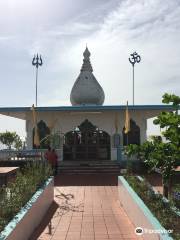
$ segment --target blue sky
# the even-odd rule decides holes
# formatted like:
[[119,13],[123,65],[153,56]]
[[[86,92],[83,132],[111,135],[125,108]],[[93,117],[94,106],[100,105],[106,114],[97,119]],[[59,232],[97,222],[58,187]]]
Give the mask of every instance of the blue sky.
[[[127,100],[132,103],[132,68],[128,60],[130,53],[136,51],[142,56],[142,62],[135,67],[135,104],[160,104],[164,92],[174,93],[179,95],[180,89],[180,5],[180,0],[101,0],[52,0],[5,0],[0,2],[0,66],[1,95],[0,107],[9,106],[31,106],[35,101],[35,69],[31,64],[33,55],[37,52],[42,54],[44,65],[39,69],[38,92],[38,106],[51,106],[70,105],[69,97],[72,86],[78,75],[82,64],[82,54],[87,42],[91,55],[91,60],[95,76],[103,88],[106,96],[105,104],[125,104]],[[25,134],[24,122],[0,116],[0,131],[9,130],[15,130],[24,137]]]

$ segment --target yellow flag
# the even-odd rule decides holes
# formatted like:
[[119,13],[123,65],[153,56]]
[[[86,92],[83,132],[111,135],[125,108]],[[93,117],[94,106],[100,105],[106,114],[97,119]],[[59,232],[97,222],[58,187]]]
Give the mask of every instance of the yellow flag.
[[34,131],[35,129],[34,134],[34,144],[37,148],[38,147],[40,146],[40,142],[38,130],[37,123],[37,115],[34,107],[34,103],[32,106],[33,121],[34,123]]
[[35,127],[34,138],[34,145],[37,147],[41,146],[40,145],[40,141],[38,131],[37,126]]
[[130,120],[128,108],[128,100],[127,103],[125,114],[125,131],[124,131],[126,135],[130,130]]
[[34,106],[34,104],[33,104],[31,109],[32,111],[33,118],[34,128],[37,124],[37,119],[36,112]]

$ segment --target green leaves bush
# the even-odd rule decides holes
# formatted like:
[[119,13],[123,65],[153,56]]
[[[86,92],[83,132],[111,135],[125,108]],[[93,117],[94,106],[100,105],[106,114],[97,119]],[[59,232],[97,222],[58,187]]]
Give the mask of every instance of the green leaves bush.
[[27,165],[20,171],[18,171],[15,181],[13,182],[8,183],[8,185],[0,188],[0,207],[1,205],[0,212],[0,233],[10,220],[12,220],[12,219],[19,211],[30,199],[35,192],[36,192],[38,188],[42,186],[48,178],[52,175],[52,171],[50,166],[45,163],[39,162],[34,162],[32,163]]
[[172,195],[172,200],[175,206],[175,207],[179,208],[180,211],[180,184],[176,184],[173,186]]
[[173,204],[170,202],[165,203],[162,199],[162,195],[160,194],[155,194],[155,192],[149,187],[147,182],[145,181],[142,182],[138,180],[135,176],[127,176],[129,175],[125,176],[125,177],[129,184],[144,202],[152,212],[156,218],[157,218],[164,228],[168,230],[172,229],[173,230],[172,237],[175,239],[179,240],[180,238],[180,228],[179,230],[180,222],[180,217],[173,212],[171,208],[173,207]]
[[180,165],[180,115],[178,111],[180,108],[180,97],[173,94],[169,94],[165,93],[162,102],[168,104],[172,104],[173,111],[169,112],[161,112],[153,122],[155,125],[159,125],[162,130],[162,134],[165,138],[165,142],[162,141],[162,137],[158,136],[155,136],[149,141],[144,142],[141,146],[133,146],[131,145],[127,146],[126,153],[129,156],[135,155],[147,165],[150,171],[154,171],[155,169],[159,169],[162,175],[163,185],[163,193],[166,197],[170,197],[171,193],[172,177],[174,175],[176,167]]
[[4,145],[8,147],[8,149],[15,148],[17,150],[18,150],[22,149],[23,145],[23,143],[20,137],[16,132],[11,132],[8,131],[0,133],[0,142]]

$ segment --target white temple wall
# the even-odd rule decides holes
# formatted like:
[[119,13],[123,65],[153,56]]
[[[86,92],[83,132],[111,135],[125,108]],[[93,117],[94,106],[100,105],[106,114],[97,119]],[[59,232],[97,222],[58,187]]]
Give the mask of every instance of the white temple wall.
[[[114,146],[113,139],[114,134],[116,133],[120,134],[121,140],[121,146],[123,143],[123,138],[122,133],[125,121],[125,111],[118,112],[116,111],[106,111],[102,112],[96,113],[82,112],[38,112],[38,121],[42,120],[46,123],[48,127],[53,127],[52,132],[57,132],[61,133],[61,138],[60,155],[62,160],[63,152],[63,134],[73,130],[78,126],[87,118],[92,124],[96,126],[100,129],[107,132],[111,138],[111,160],[117,160],[117,150]],[[136,123],[140,128],[140,133],[141,143],[146,140],[146,119],[142,111],[130,111],[129,114],[130,116]],[[34,125],[32,121],[32,114],[28,114],[26,123],[27,135],[27,148],[32,150],[32,130]]]

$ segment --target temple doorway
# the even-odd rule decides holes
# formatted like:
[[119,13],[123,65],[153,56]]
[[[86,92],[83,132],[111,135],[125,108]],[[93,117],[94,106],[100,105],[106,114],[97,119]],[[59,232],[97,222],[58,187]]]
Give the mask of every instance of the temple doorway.
[[106,132],[101,130],[95,126],[89,121],[86,119],[85,121],[81,123],[81,125],[77,127],[72,131],[66,133],[64,137],[63,154],[63,159],[66,160],[78,161],[105,160],[110,160],[110,135]]

